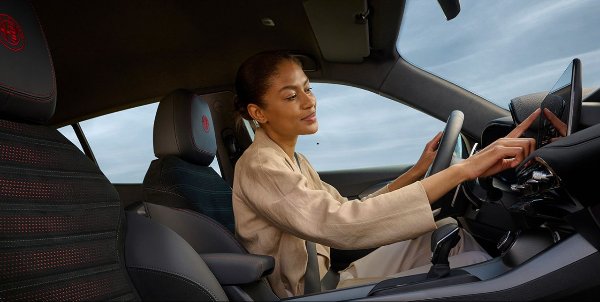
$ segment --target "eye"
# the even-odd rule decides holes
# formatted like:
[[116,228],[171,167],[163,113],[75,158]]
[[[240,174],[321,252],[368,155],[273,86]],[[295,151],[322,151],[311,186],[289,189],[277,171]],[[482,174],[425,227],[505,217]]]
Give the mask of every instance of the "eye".
[[305,88],[305,93],[310,94],[312,94],[312,87],[309,87]]
[[298,94],[294,94],[286,98],[286,100],[290,100],[291,101],[296,99],[297,95]]

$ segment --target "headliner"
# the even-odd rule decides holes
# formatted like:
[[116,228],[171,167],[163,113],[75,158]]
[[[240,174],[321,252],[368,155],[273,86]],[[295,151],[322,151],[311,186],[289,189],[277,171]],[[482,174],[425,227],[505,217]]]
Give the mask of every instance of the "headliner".
[[[245,58],[257,52],[270,49],[286,49],[315,58],[321,70],[309,76],[318,78],[331,62],[324,62],[301,0],[219,1],[88,1],[59,0],[55,1],[34,0],[33,2],[45,32],[53,58],[57,78],[58,98],[56,112],[49,124],[62,125],[154,101],[159,97],[177,88],[199,89],[207,92],[231,89],[237,68]],[[379,20],[372,16],[371,27],[371,57],[376,57],[375,61],[392,61],[399,26],[378,26],[384,18],[399,24],[403,5],[396,1],[383,1],[370,1],[369,5]],[[265,27],[260,20],[267,16],[276,22],[276,27]],[[380,9],[389,5],[397,9]]]

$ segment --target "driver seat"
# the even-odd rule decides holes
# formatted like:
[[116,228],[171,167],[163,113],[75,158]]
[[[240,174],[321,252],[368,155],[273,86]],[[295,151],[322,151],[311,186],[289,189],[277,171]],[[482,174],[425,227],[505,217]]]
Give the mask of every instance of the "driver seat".
[[[153,142],[156,159],[152,161],[143,181],[144,207],[145,215],[152,220],[170,228],[187,241],[207,262],[217,276],[221,273],[232,275],[224,270],[225,265],[212,266],[213,260],[207,258],[209,254],[216,255],[230,263],[237,261],[251,266],[256,260],[257,255],[250,254],[235,238],[234,216],[231,196],[232,192],[231,188],[209,165],[214,160],[217,148],[215,135],[209,106],[202,98],[189,90],[179,89],[168,94],[159,103],[154,123]],[[246,291],[253,299],[264,300],[279,300],[264,277],[257,282],[241,285],[236,289],[237,293],[231,292],[231,287],[225,288],[229,295],[246,296],[238,290]]]
[[154,123],[153,142],[156,159],[152,161],[143,181],[144,207],[147,216],[171,228],[183,237],[200,253],[247,253],[246,249],[234,238],[235,229],[230,187],[209,165],[214,159],[217,148],[209,105],[199,96],[188,90],[178,89],[165,96],[159,103]]

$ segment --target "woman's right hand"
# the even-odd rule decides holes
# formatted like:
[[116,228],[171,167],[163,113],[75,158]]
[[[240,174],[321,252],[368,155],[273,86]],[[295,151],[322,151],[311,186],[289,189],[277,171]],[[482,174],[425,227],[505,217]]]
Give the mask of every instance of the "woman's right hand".
[[522,160],[535,150],[536,143],[533,138],[519,138],[537,119],[541,113],[539,107],[505,137],[497,140],[463,162],[467,179],[474,179],[478,177],[484,177],[496,174],[507,169],[516,167]]
[[509,168],[514,168],[528,156],[535,148],[535,140],[531,138],[502,138],[497,140],[480,151],[463,161],[453,165],[448,168],[426,178],[421,181],[430,202],[433,203],[453,188],[465,181],[492,175],[500,172]]
[[462,182],[496,174],[510,168],[514,168],[526,158],[529,154],[535,150],[536,143],[534,138],[519,138],[541,114],[539,109],[534,112],[505,137],[497,140],[465,160],[422,180],[421,182],[431,203],[435,201]]
[[474,179],[478,177],[484,177],[496,174],[510,168],[514,168],[526,158],[529,154],[535,150],[535,140],[531,138],[502,138],[497,140],[469,158],[459,164],[464,168],[465,177],[468,179]]

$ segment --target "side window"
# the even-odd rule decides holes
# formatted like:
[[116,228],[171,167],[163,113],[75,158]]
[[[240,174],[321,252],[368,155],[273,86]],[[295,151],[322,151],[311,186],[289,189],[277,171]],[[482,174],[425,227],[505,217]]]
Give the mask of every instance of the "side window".
[[83,152],[83,149],[80,143],[72,126],[71,125],[67,125],[58,129],[61,133]]
[[312,87],[317,99],[317,116],[320,128],[316,134],[299,137],[296,150],[306,156],[317,171],[325,171],[351,169],[415,163],[421,155],[426,143],[444,128],[445,124],[441,121],[393,100],[365,90],[349,86],[335,84],[313,83]]
[[[80,123],[82,129],[98,162],[99,167],[112,183],[142,183],[143,179],[151,161],[155,159],[153,148],[153,125],[158,103],[154,103],[94,118]],[[68,133],[69,126],[59,129],[63,134],[79,146],[76,136]],[[210,166],[220,174],[220,170],[216,158]]]

